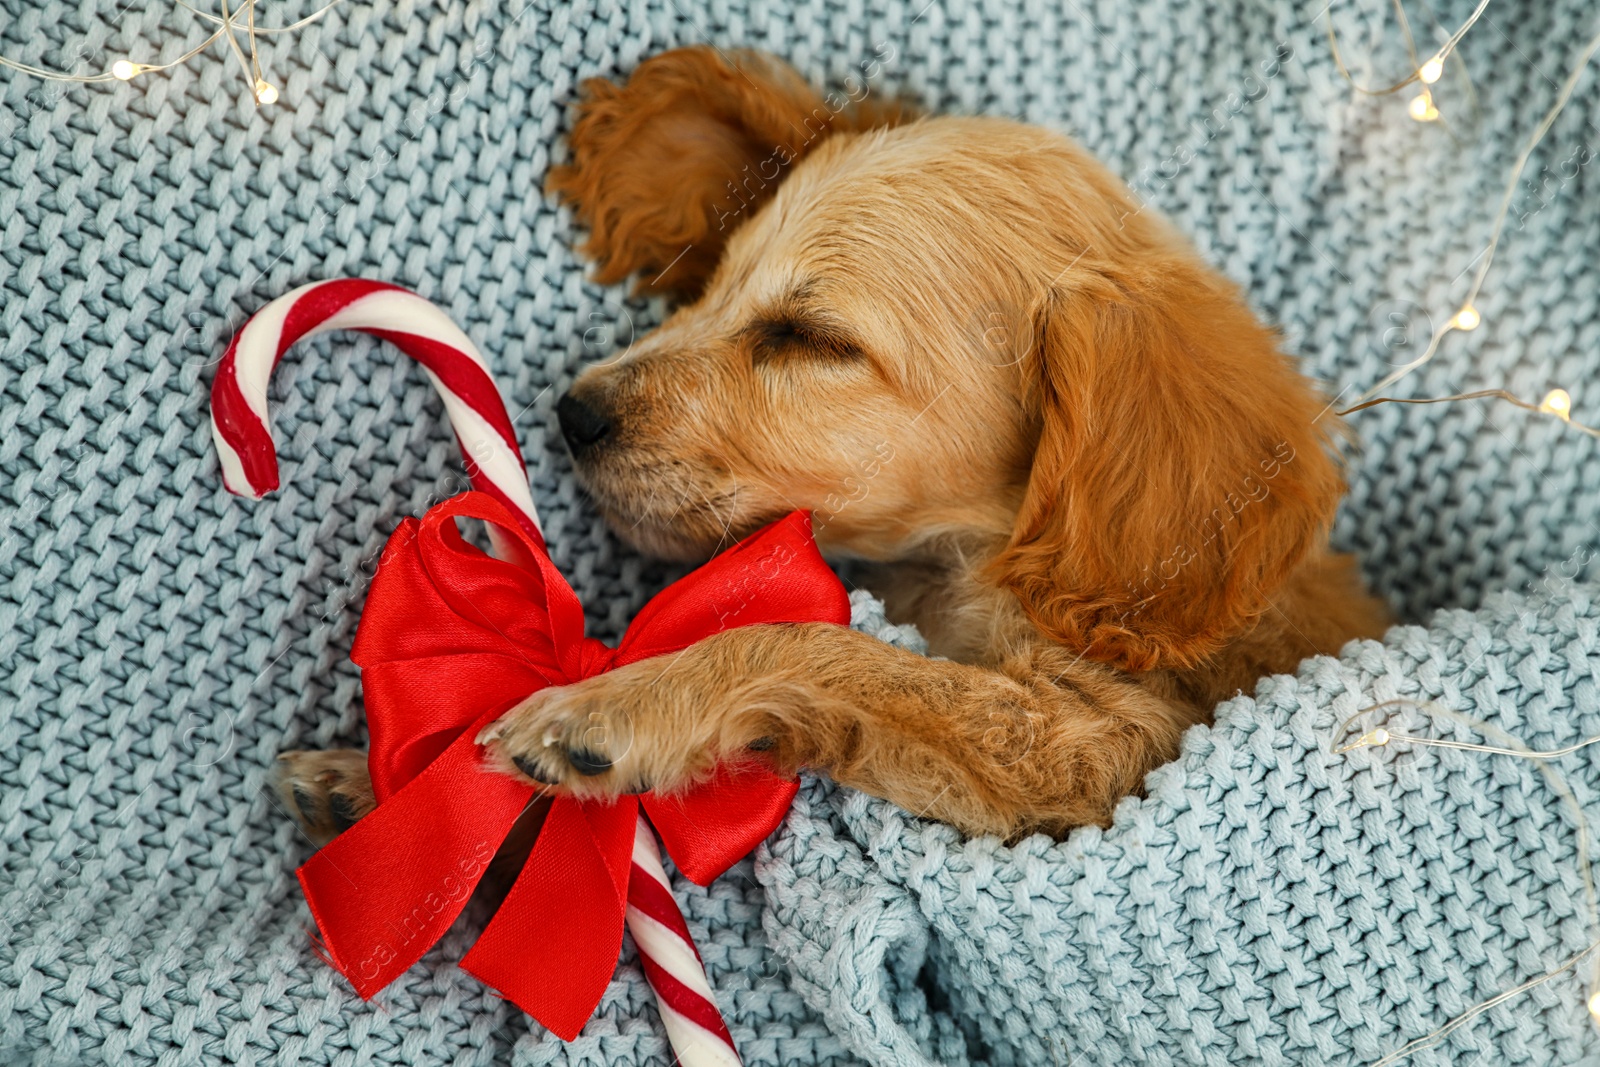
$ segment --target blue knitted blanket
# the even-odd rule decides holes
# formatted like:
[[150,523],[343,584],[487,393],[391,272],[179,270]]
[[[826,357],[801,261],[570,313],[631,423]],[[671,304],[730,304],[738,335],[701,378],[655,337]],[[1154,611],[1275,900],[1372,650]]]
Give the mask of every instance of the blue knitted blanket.
[[[315,955],[293,869],[309,852],[264,786],[279,750],[364,743],[358,676],[346,657],[376,554],[397,522],[465,486],[455,445],[424,377],[364,337],[322,338],[278,374],[273,397],[285,485],[254,505],[224,493],[207,429],[206,388],[226,335],[270,298],[308,280],[360,273],[409,285],[443,305],[488,354],[517,419],[556,561],[586,602],[591,632],[608,639],[673,572],[622,550],[579,494],[552,428],[551,405],[579,366],[622,348],[664,310],[587,281],[570,219],[540,192],[582,77],[623,73],[652,51],[704,41],[776,51],[817,82],[909,96],[932,110],[1009,115],[1069,131],[1118,171],[1239,283],[1311,373],[1348,398],[1406,359],[1462,298],[1508,169],[1598,18],[1590,0],[1506,0],[1490,5],[1436,94],[1444,122],[1412,122],[1405,97],[1357,95],[1338,74],[1316,6],[1281,0],[784,0],[517,1],[440,4],[352,1],[293,34],[261,40],[279,103],[256,110],[237,62],[220,43],[172,71],[70,88],[0,69],[0,1063],[139,1064],[663,1064],[672,1058],[630,946],[592,1023],[564,1045],[454,966],[474,934],[469,920],[370,1005]],[[1546,747],[1600,732],[1599,441],[1503,405],[1470,403],[1364,411],[1335,539],[1410,623],[1225,703],[1106,831],[1085,829],[1061,843],[970,841],[870,799],[809,779],[784,830],[709,890],[675,882],[734,1037],[749,1064],[1366,1065],[1485,999],[1545,972],[1600,937],[1589,921],[1572,824],[1549,781],[1525,761],[1396,745],[1333,756],[1328,743],[1343,716],[1393,695],[1432,699]],[[1593,424],[1600,378],[1600,77],[1591,72],[1531,165],[1481,299],[1483,323],[1395,389],[1414,397],[1503,385],[1531,398],[1564,384]],[[80,73],[179,57],[210,29],[178,5],[123,0],[0,0],[0,56]],[[1580,967],[1481,1016],[1410,1063],[1463,1066],[1600,1064]],[[1386,0],[1335,0],[1342,50],[1357,79],[1378,86],[1409,63]],[[1589,749],[1556,765],[1585,811],[1600,812],[1600,764]],[[919,640],[858,597],[856,625],[912,648]],[[322,0],[274,0],[260,20],[279,26]],[[1467,738],[1456,726],[1412,711],[1411,729]],[[1434,46],[1422,4],[1411,5],[1424,52]],[[1440,17],[1454,26],[1471,6],[1450,0]]]

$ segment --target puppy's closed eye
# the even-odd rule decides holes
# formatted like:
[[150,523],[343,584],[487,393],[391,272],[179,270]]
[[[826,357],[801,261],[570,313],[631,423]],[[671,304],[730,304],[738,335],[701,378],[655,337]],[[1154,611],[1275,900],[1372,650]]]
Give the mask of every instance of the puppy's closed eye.
[[848,332],[818,320],[796,315],[782,315],[758,321],[744,332],[753,365],[757,367],[782,365],[796,359],[826,365],[841,366],[866,363],[867,358],[864,349]]

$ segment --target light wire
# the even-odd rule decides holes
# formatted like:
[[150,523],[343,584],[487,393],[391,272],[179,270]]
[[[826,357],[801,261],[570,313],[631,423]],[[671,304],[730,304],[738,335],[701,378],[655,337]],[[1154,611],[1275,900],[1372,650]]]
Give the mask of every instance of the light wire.
[[[1396,698],[1365,707],[1345,720],[1333,737],[1329,748],[1335,756],[1370,747],[1385,747],[1393,743],[1478,752],[1486,754],[1533,760],[1568,808],[1574,824],[1577,857],[1589,910],[1591,931],[1600,932],[1600,908],[1588,853],[1588,820],[1566,780],[1548,762],[1600,743],[1600,734],[1558,749],[1532,750],[1501,729],[1430,701]],[[1353,742],[1341,744],[1356,722],[1371,713],[1407,706],[1454,721],[1486,737],[1500,741],[1498,745],[1486,745],[1441,738],[1423,737],[1390,730],[1384,725],[1365,732]],[[1435,1046],[1459,1028],[1489,1010],[1567,972],[1600,949],[1600,938],[1551,970],[1480,1003],[1430,1033],[1412,1041],[1374,1063],[1371,1067],[1390,1067],[1418,1051]],[[1586,1007],[1591,1017],[1600,1023],[1600,955],[1591,971]]]

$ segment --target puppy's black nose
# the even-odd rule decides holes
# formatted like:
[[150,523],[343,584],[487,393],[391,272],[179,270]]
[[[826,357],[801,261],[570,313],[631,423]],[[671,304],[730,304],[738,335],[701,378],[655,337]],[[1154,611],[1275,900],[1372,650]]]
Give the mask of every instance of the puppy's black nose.
[[559,399],[556,408],[559,425],[570,450],[575,454],[593,447],[611,432],[612,424],[605,414],[569,391]]

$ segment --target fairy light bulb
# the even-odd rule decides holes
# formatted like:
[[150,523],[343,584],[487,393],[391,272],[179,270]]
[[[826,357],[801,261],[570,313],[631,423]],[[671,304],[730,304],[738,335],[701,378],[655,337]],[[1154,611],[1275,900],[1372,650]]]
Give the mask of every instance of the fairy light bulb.
[[1335,750],[1342,753],[1365,747],[1384,747],[1393,739],[1387,728],[1379,727],[1362,735],[1355,741]]
[[145,69],[143,65],[126,60],[118,60],[111,66],[111,73],[117,79],[125,81],[130,80]]
[[1451,325],[1455,328],[1462,331],[1472,331],[1481,324],[1481,316],[1473,306],[1469,304],[1461,308],[1451,320]]
[[1439,112],[1434,103],[1430,92],[1426,90],[1411,100],[1409,107],[1409,112],[1412,118],[1420,122],[1428,122],[1436,120],[1439,116]]
[[1557,388],[1550,391],[1539,405],[1539,411],[1554,415],[1564,421],[1570,422],[1570,416],[1572,403],[1570,395],[1565,389]]
[[279,99],[279,94],[277,88],[267,81],[258,79],[254,87],[254,94],[258,105],[271,105]]
[[1435,55],[1427,61],[1419,68],[1418,77],[1423,83],[1431,85],[1437,82],[1442,76],[1444,68],[1444,63],[1441,56]]
[[1592,1018],[1598,1023],[1600,1023],[1600,992],[1596,992],[1588,1001],[1587,1005]]

